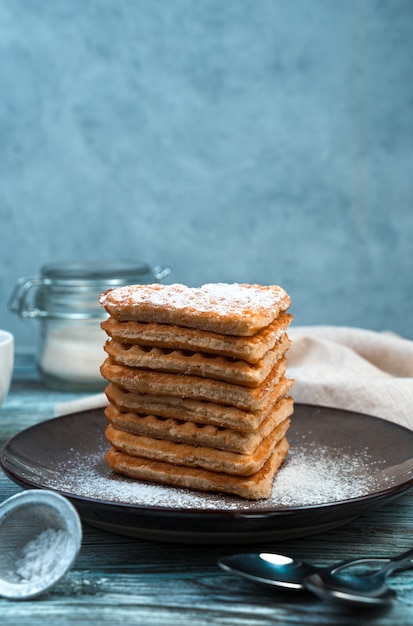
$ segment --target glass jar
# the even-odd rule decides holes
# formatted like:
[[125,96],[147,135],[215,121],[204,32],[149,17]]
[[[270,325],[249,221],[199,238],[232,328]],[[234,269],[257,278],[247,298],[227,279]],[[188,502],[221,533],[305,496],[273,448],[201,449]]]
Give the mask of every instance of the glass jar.
[[37,367],[46,384],[55,389],[73,391],[102,390],[106,383],[100,373],[100,367],[106,357],[103,347],[107,337],[99,325],[108,316],[98,300],[100,294],[109,289],[132,284],[145,284],[158,282],[171,273],[168,267],[151,267],[145,264],[120,261],[104,262],[74,262],[49,264],[42,267],[39,276],[31,278],[21,278],[17,282],[9,302],[9,309],[23,319],[40,318],[40,334],[37,352]]

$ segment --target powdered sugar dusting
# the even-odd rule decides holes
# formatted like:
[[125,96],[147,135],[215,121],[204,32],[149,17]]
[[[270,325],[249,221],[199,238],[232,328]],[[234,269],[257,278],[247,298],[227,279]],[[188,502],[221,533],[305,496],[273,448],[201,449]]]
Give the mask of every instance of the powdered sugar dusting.
[[310,505],[347,500],[365,495],[374,485],[374,479],[372,475],[367,453],[362,457],[355,457],[339,451],[333,451],[324,447],[309,447],[301,448],[293,451],[286,466],[279,473],[275,481],[272,498],[286,506]]
[[62,530],[56,530],[52,528],[48,528],[30,541],[23,547],[21,556],[16,562],[16,577],[20,582],[29,583],[35,583],[40,580],[45,581],[49,576],[53,574],[56,568],[61,564],[62,554],[67,547],[68,537],[66,532]]
[[126,302],[136,305],[150,305],[154,307],[168,307],[176,311],[182,311],[188,309],[196,310],[198,314],[212,312],[222,316],[247,315],[252,312],[267,311],[276,308],[277,313],[280,303],[284,303],[283,310],[289,306],[289,297],[281,287],[275,286],[247,285],[235,283],[230,284],[222,283],[209,283],[197,288],[193,288],[178,284],[165,285],[159,284],[120,287],[100,296],[100,303],[104,306],[111,302],[119,304]]
[[306,444],[291,452],[275,480],[272,494],[269,499],[256,502],[247,501],[237,497],[220,494],[206,493],[132,480],[112,472],[104,461],[105,445],[100,450],[89,456],[82,456],[74,450],[71,459],[66,461],[60,472],[46,477],[44,486],[77,496],[114,503],[124,503],[147,507],[164,507],[168,509],[189,510],[193,509],[214,510],[246,510],[309,506],[337,502],[369,494],[375,483],[374,473],[378,471],[372,464],[367,452],[363,457],[354,457],[341,451]]

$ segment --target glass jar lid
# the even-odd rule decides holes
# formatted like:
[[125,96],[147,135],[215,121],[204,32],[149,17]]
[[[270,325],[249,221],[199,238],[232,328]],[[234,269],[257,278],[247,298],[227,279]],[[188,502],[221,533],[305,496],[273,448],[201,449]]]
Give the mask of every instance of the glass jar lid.
[[54,283],[98,283],[124,284],[128,280],[138,280],[141,278],[153,277],[155,279],[160,279],[156,275],[157,268],[152,269],[147,263],[139,262],[115,261],[76,261],[72,262],[62,262],[44,265],[41,269],[41,275]]
[[23,318],[31,318],[35,317],[46,318],[88,319],[107,315],[98,302],[98,296],[106,290],[131,284],[146,284],[159,281],[170,274],[170,268],[158,266],[152,267],[145,263],[139,262],[130,262],[122,261],[83,261],[61,262],[47,264],[42,267],[39,276],[31,278],[22,278],[18,280],[13,293],[9,302],[9,309]]

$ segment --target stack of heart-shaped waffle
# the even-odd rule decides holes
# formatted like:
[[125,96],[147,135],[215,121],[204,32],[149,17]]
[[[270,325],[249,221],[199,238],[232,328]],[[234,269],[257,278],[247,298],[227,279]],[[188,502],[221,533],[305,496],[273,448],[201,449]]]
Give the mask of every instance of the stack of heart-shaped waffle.
[[107,464],[116,471],[134,478],[200,490],[233,493],[250,500],[270,497],[273,480],[288,451],[289,445],[286,436],[293,410],[293,400],[288,394],[293,384],[286,376],[286,352],[291,344],[286,331],[293,317],[286,312],[290,305],[290,297],[281,287],[217,283],[195,288],[178,285],[136,285],[110,290],[101,295],[100,302],[110,316],[101,325],[109,337],[104,348],[108,355],[101,368],[102,376],[109,381],[106,391],[109,402],[106,413],[109,423],[105,435],[111,446],[106,456]]

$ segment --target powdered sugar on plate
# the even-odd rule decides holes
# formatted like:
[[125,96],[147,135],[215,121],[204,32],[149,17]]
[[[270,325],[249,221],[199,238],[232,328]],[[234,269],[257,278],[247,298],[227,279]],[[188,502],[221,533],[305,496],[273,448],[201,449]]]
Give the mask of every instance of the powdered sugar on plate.
[[276,477],[271,498],[255,502],[249,501],[233,496],[199,492],[187,489],[164,486],[142,481],[136,481],[119,475],[111,471],[104,461],[105,447],[86,458],[73,450],[73,456],[66,461],[59,474],[50,474],[45,479],[45,486],[80,497],[112,503],[123,503],[139,506],[183,510],[199,509],[208,510],[270,510],[288,507],[303,507],[338,502],[367,495],[374,486],[374,471],[367,452],[361,457],[354,458],[343,451],[303,444],[295,451],[290,452],[287,460]]
[[367,452],[361,457],[354,457],[340,450],[331,450],[325,447],[305,446],[297,450],[293,450],[286,464],[276,477],[273,490],[272,500],[285,506],[307,506],[347,500],[365,495],[374,487],[375,480],[371,473],[372,468]]

